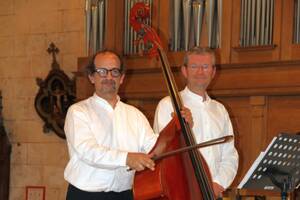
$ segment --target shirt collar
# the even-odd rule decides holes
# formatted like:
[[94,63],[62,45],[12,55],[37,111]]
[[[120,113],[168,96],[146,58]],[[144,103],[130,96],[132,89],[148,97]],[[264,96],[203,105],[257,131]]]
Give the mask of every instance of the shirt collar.
[[[95,92],[92,97],[93,100],[97,103],[98,103],[103,106],[108,107],[112,109],[113,109],[113,108],[108,101],[101,97],[99,97]],[[120,98],[117,94],[117,102],[115,107],[117,107],[117,105],[118,105],[120,101]]]
[[191,98],[197,101],[198,102],[209,103],[211,99],[210,98],[207,93],[205,93],[205,97],[206,99],[204,102],[204,98],[200,95],[197,94],[193,92],[186,86],[182,92],[187,95]]

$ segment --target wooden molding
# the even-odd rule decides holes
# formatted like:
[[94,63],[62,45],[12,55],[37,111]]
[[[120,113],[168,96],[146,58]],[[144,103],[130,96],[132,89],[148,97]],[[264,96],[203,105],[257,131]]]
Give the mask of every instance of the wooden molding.
[[272,50],[278,47],[278,45],[274,44],[272,45],[267,45],[259,46],[255,46],[239,47],[233,47],[232,49],[238,52],[256,51],[259,51]]

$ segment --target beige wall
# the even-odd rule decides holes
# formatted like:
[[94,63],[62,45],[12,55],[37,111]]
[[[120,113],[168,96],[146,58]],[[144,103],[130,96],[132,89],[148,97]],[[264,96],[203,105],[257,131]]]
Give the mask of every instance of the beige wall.
[[10,200],[25,200],[25,186],[46,186],[46,200],[56,200],[65,199],[65,195],[67,183],[63,180],[63,171],[67,161],[68,157],[65,141],[61,139],[52,132],[48,134],[43,133],[43,122],[38,116],[34,108],[34,99],[38,91],[38,87],[35,80],[38,77],[45,79],[51,68],[52,57],[46,51],[51,41],[61,50],[57,58],[61,67],[70,77],[77,67],[77,58],[84,56],[84,0],[0,0],[0,89],[3,95],[3,112],[5,126],[10,138],[12,145],[11,175],[10,182]]

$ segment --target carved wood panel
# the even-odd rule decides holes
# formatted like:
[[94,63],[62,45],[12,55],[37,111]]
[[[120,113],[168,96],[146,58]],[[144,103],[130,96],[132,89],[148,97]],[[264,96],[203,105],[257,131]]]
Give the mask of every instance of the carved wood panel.
[[[216,50],[219,56],[218,61],[222,65],[218,67],[217,77],[211,85],[208,92],[217,99],[224,103],[230,114],[236,135],[236,145],[240,154],[240,165],[237,177],[232,186],[236,186],[247,171],[257,156],[267,145],[274,136],[283,131],[291,132],[300,131],[299,115],[300,97],[300,46],[291,44],[291,37],[293,21],[291,11],[293,7],[293,0],[275,0],[274,37],[273,43],[277,47],[255,48],[238,48],[240,23],[240,0],[226,0],[223,6],[222,46]],[[120,92],[121,98],[141,109],[146,115],[152,125],[155,107],[160,98],[168,94],[164,82],[163,77],[160,72],[160,63],[155,59],[131,56],[125,58],[125,64],[128,70]],[[184,52],[170,52],[168,48],[169,32],[169,0],[154,0],[153,26],[157,31],[163,42],[163,46],[167,51],[168,58],[175,74],[179,89],[183,89],[184,81],[179,72],[179,68],[182,63]],[[115,49],[119,53],[123,52],[122,46],[123,42],[122,37],[124,27],[122,22],[123,16],[123,3],[116,4],[116,0],[111,0],[109,24],[113,24],[108,33],[107,48]],[[82,99],[91,94],[92,88],[82,73],[77,80],[77,99]],[[82,69],[83,58],[78,66]]]

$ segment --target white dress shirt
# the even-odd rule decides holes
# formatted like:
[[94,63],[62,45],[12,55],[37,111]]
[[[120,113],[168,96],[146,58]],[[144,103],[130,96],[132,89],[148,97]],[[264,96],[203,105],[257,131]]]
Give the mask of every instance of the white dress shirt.
[[[190,109],[192,114],[194,124],[192,129],[197,143],[203,142],[228,135],[233,135],[233,131],[231,122],[228,113],[223,105],[212,99],[206,94],[206,99],[204,102],[202,97],[192,92],[187,87],[180,93],[184,106]],[[236,174],[238,166],[238,154],[234,146],[234,141],[231,142],[200,149],[200,151],[207,163],[211,173],[213,181],[221,185],[222,187],[227,188],[232,182]],[[156,109],[154,124],[154,131],[159,132],[167,125],[172,118],[171,114],[173,111],[172,103],[169,97],[164,97],[159,103]]]
[[87,191],[110,191],[121,192],[132,188],[134,171],[128,171],[126,164],[127,152],[149,152],[155,144],[157,137],[154,133],[147,119],[139,110],[134,107],[124,103],[119,100],[114,108],[105,100],[95,94],[87,99],[72,105],[69,109],[66,117],[64,130],[66,135],[70,159],[65,169],[64,176],[69,183],[82,190]]

